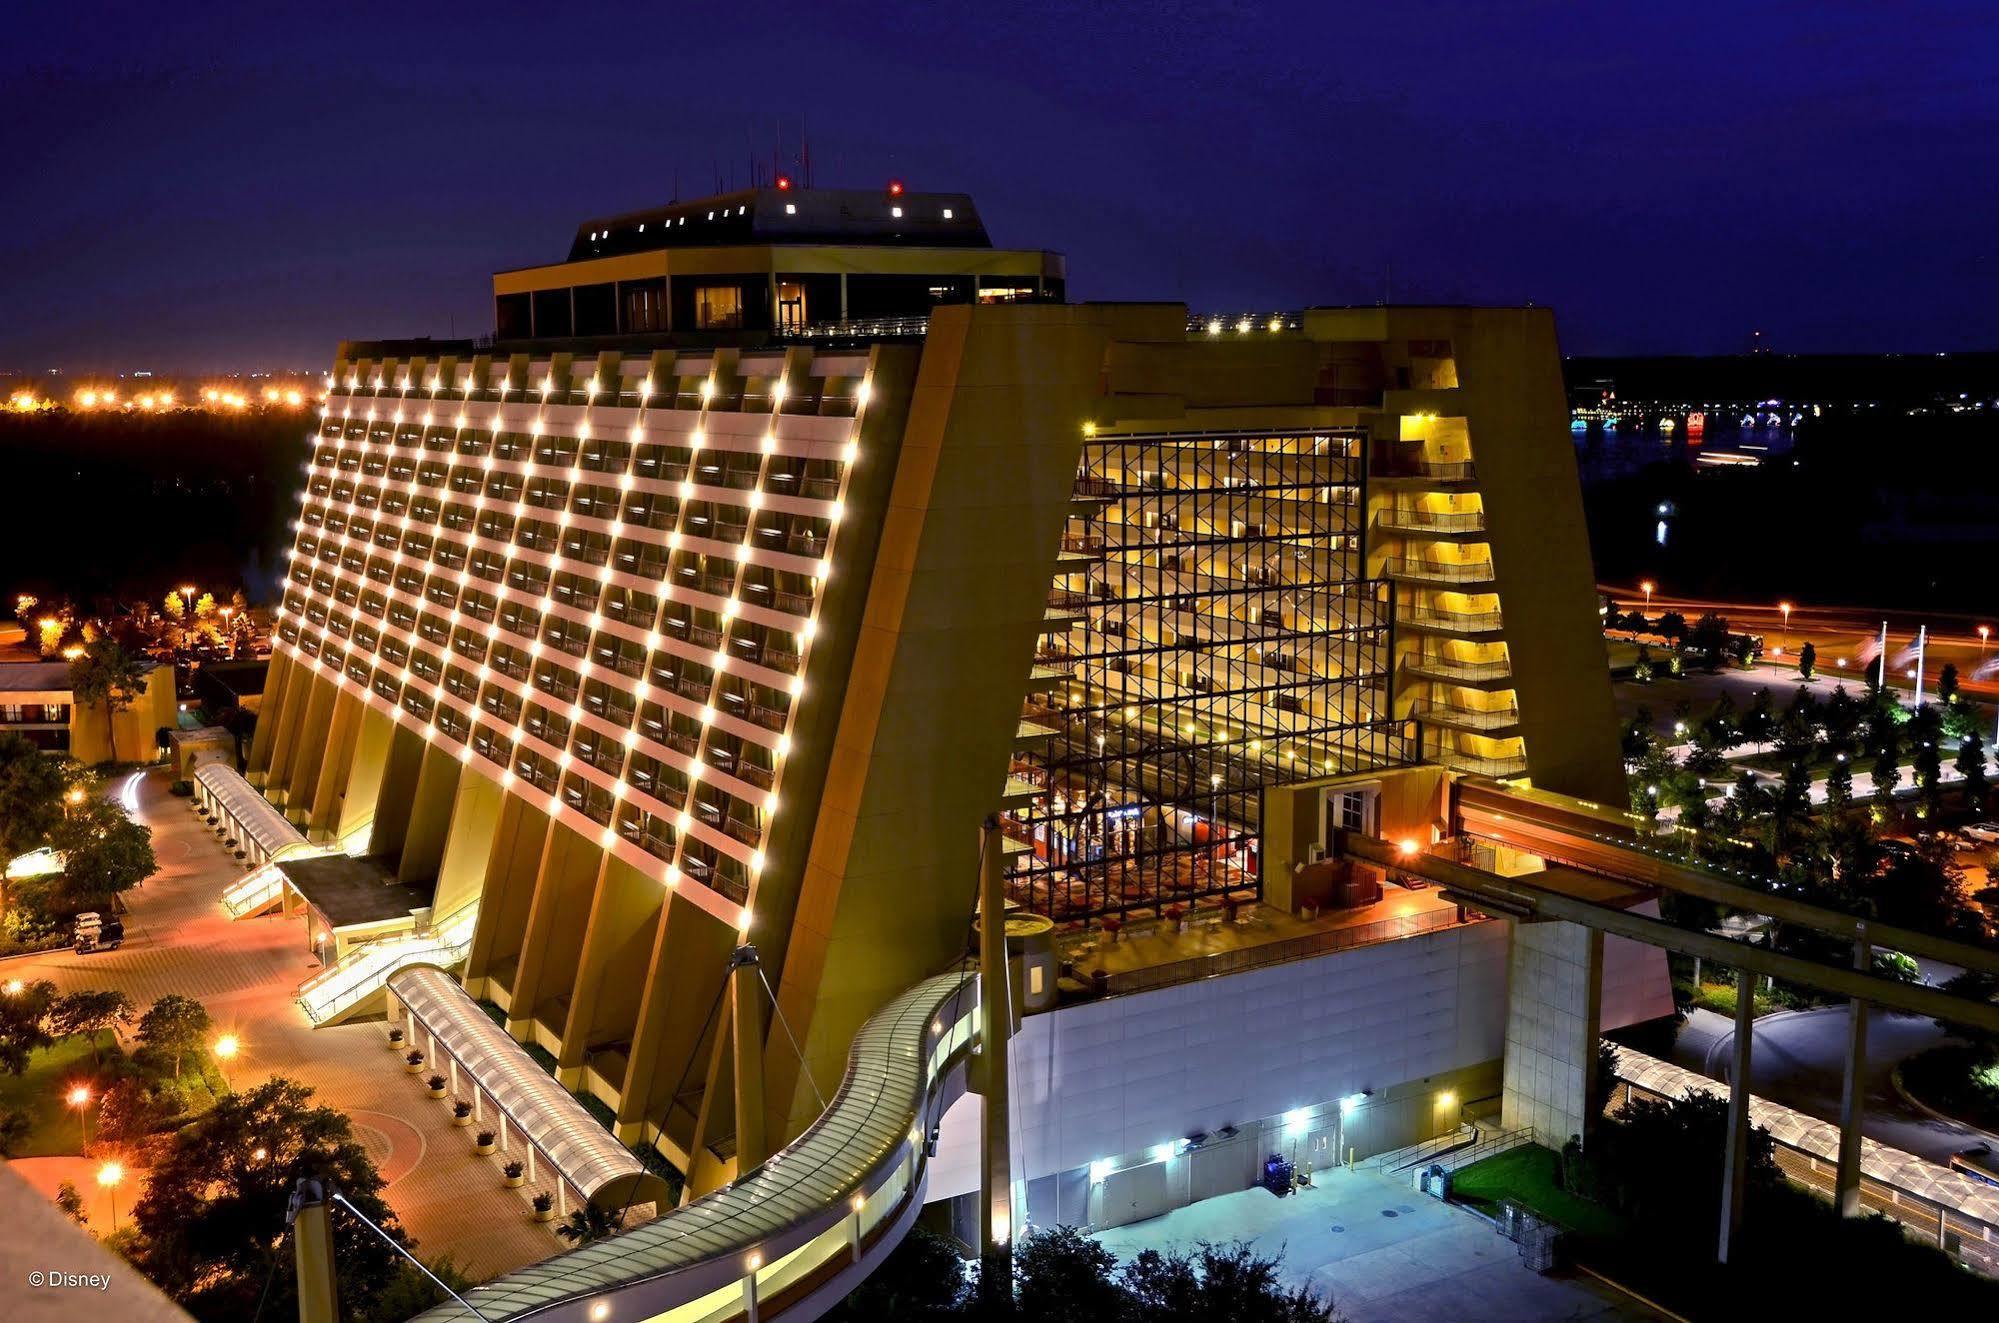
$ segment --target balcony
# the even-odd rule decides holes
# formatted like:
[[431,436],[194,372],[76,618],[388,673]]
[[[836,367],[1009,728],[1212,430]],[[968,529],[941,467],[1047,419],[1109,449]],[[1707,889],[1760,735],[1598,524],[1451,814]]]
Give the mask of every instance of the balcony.
[[1424,748],[1423,755],[1425,760],[1461,773],[1499,778],[1525,776],[1529,767],[1524,755],[1494,758],[1468,754],[1440,745],[1429,745]]
[[1382,573],[1385,577],[1398,582],[1429,585],[1448,585],[1489,584],[1493,581],[1492,564],[1489,560],[1449,562],[1391,557],[1384,562]]
[[1512,683],[1510,663],[1506,661],[1475,662],[1425,655],[1410,655],[1401,663],[1404,674],[1413,678],[1486,690],[1509,688]]
[[1438,461],[1398,455],[1391,450],[1377,449],[1370,477],[1399,487],[1421,490],[1454,490],[1468,487],[1476,483],[1475,465],[1469,461]]
[[1462,639],[1479,639],[1499,636],[1503,629],[1502,618],[1499,612],[1470,613],[1415,609],[1406,609],[1397,613],[1396,624],[1407,629]]
[[1382,532],[1402,537],[1435,541],[1482,541],[1487,528],[1484,511],[1456,512],[1430,511],[1389,508],[1381,511],[1377,518],[1377,528]]
[[1503,736],[1517,733],[1520,711],[1515,707],[1486,710],[1473,710],[1446,703],[1418,703],[1411,713],[1411,717],[1427,726],[1489,736]]

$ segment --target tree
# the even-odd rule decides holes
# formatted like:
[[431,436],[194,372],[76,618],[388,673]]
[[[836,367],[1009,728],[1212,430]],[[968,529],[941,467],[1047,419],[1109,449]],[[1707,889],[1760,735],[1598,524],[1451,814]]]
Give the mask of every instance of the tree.
[[[408,1243],[395,1214],[381,1198],[382,1179],[342,1113],[312,1102],[313,1090],[293,1081],[275,1077],[246,1092],[226,1094],[213,1108],[179,1131],[153,1170],[133,1217],[140,1234],[136,1260],[150,1278],[199,1320],[232,1323],[256,1314],[261,1291],[270,1284],[263,1316],[280,1319],[296,1313],[296,1282],[285,1222],[286,1208],[297,1181],[310,1178],[342,1195],[397,1242]],[[399,1279],[402,1264],[395,1251],[343,1210],[332,1217],[333,1249],[343,1307],[352,1317],[369,1317],[379,1296]]]
[[134,1149],[144,1146],[156,1131],[182,1114],[185,1109],[183,1100],[177,1091],[159,1081],[128,1077],[111,1084],[100,1100],[97,1113],[97,1136],[102,1141]]
[[1740,729],[1744,742],[1756,745],[1768,743],[1774,736],[1776,724],[1771,695],[1767,687],[1758,690],[1748,711],[1741,720]]
[[24,985],[20,991],[0,994],[0,1068],[15,1076],[23,1075],[32,1052],[53,1043],[46,1020],[57,995],[56,985],[47,979]]
[[1247,1243],[1239,1241],[1223,1246],[1202,1242],[1194,1252],[1143,1250],[1122,1270],[1121,1281],[1129,1300],[1129,1318],[1135,1323],[1232,1323],[1236,1320],[1267,1320],[1271,1323],[1336,1323],[1340,1316],[1331,1304],[1303,1286],[1287,1292],[1279,1276],[1281,1258],[1258,1256]]
[[1687,626],[1685,618],[1679,611],[1665,611],[1660,616],[1655,626],[1656,633],[1670,641],[1678,641],[1687,635]]
[[569,1243],[578,1246],[594,1243],[619,1233],[623,1228],[623,1210],[612,1211],[592,1203],[586,1202],[570,1212],[566,1221],[555,1227],[556,1234]]
[[1687,637],[1687,646],[1702,655],[1705,668],[1711,672],[1718,671],[1727,654],[1730,637],[1730,629],[1727,619],[1714,612],[1707,612],[1700,616]]
[[69,682],[75,701],[82,706],[102,706],[106,717],[111,762],[117,762],[116,715],[128,708],[143,690],[144,676],[139,662],[114,641],[104,639],[75,658],[70,667]]
[[9,858],[42,845],[62,815],[65,795],[70,786],[60,759],[43,751],[19,733],[0,734],[0,850]]
[[1959,672],[1954,662],[1945,662],[1939,673],[1937,683],[1937,698],[1940,703],[1947,706],[1957,703],[1960,697],[1959,684]]
[[1802,680],[1809,681],[1814,678],[1817,659],[1816,649],[1813,643],[1807,641],[1799,653],[1798,662],[1798,670]]
[[114,990],[85,990],[61,996],[51,1006],[48,1017],[51,1032],[59,1039],[79,1034],[87,1035],[94,1061],[102,1062],[97,1035],[130,1021],[134,1006],[126,993]]
[[1962,778],[1962,789],[1967,806],[1974,815],[1984,813],[1988,792],[1988,779],[1985,753],[1981,737],[1974,731],[1961,740],[1955,765]]
[[1845,807],[1851,801],[1852,785],[1852,769],[1850,755],[1842,750],[1834,753],[1834,760],[1827,773],[1827,806],[1836,811]]
[[143,881],[158,869],[149,828],[133,820],[114,804],[100,800],[91,800],[67,813],[50,838],[51,846],[62,853],[65,864],[59,878],[49,882],[39,902],[45,911],[67,914],[109,907],[114,897]]
[[1933,821],[1941,807],[1941,716],[1932,705],[1925,704],[1918,708],[1909,725],[1914,781],[1920,794],[1925,815]]
[[28,1112],[9,1109],[0,1109],[0,1156],[23,1156],[18,1151],[33,1129],[33,1119]]
[[875,1323],[879,1320],[908,1320],[912,1323],[936,1323],[958,1317],[966,1298],[963,1261],[949,1241],[919,1225],[913,1228],[900,1245],[827,1316],[831,1323]]
[[158,998],[140,1019],[137,1029],[138,1039],[154,1052],[173,1057],[175,1079],[179,1078],[183,1056],[198,1050],[211,1027],[211,1018],[201,1002],[181,995],[169,993]]
[[84,1201],[73,1181],[65,1180],[59,1183],[55,1201],[59,1209],[79,1227],[86,1226],[89,1219],[84,1205]]
[[1032,1232],[1018,1242],[1014,1255],[1015,1288],[1019,1316],[1042,1323],[1103,1323],[1123,1317],[1125,1300],[1113,1273],[1117,1266],[1115,1254],[1069,1225]]

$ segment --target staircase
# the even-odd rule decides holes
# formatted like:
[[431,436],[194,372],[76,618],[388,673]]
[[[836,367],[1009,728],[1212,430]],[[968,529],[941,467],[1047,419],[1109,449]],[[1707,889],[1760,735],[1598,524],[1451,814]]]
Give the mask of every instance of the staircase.
[[477,904],[466,906],[427,930],[389,937],[359,945],[300,985],[297,1000],[314,1028],[334,1023],[364,1008],[396,971],[412,964],[430,964],[448,968],[466,958],[476,921]]
[[281,903],[283,892],[283,875],[274,861],[259,866],[229,885],[221,897],[222,907],[231,919],[240,919],[265,912]]

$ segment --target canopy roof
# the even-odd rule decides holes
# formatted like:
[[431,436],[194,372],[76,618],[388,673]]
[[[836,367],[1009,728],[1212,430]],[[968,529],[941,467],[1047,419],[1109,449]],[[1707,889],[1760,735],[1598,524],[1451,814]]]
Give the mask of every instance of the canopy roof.
[[574,1190],[605,1209],[649,1201],[663,1205],[668,1193],[664,1180],[649,1171],[516,1041],[497,1025],[451,975],[434,966],[416,965],[399,970],[386,980],[389,991],[435,1040],[437,1050],[455,1061]]
[[274,857],[289,847],[307,845],[306,837],[232,767],[217,761],[205,765],[196,772],[195,779],[223,809],[242,837],[247,837],[259,847],[265,857]]

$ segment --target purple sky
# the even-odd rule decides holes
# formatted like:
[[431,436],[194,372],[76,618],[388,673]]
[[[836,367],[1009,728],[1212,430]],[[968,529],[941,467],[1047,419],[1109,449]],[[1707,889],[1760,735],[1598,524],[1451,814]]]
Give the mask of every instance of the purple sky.
[[1999,348],[1999,4],[1971,3],[1638,3],[1150,4],[545,4],[288,6],[205,0],[202,4],[29,3],[9,14],[0,48],[0,369],[323,367],[338,338],[489,330],[488,272],[561,257],[580,218],[668,200],[710,192],[718,168],[743,183],[747,157],[807,121],[818,183],[869,186],[899,175],[914,188],[973,192],[998,243],[1066,251],[1073,298],[1181,298],[1206,311],[1393,299],[1537,302],[1556,307],[1570,352],[1732,352],[1758,327],[1779,350],[1918,350]]

